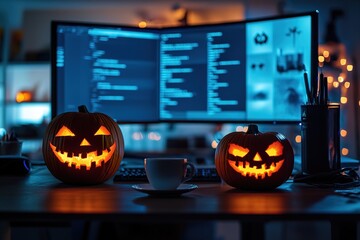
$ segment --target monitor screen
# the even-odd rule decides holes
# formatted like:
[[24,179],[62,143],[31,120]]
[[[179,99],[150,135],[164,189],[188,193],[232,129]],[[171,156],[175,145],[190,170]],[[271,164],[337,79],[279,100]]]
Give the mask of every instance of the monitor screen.
[[317,78],[318,28],[318,20],[317,11],[301,14],[272,17],[235,22],[192,26],[157,28],[141,28],[111,24],[59,21],[53,21],[51,26],[52,50],[52,116],[69,111],[76,111],[79,105],[87,105],[89,111],[106,113],[120,123],[190,122],[300,122],[300,105],[307,102],[303,76],[305,68],[311,78]]

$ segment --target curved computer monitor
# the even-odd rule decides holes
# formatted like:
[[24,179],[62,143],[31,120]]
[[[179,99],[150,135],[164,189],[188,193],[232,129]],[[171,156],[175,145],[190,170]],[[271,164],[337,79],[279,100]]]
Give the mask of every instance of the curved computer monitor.
[[296,123],[300,122],[300,105],[307,101],[303,75],[306,68],[310,79],[317,78],[318,32],[318,12],[308,12],[304,13],[225,23],[191,26],[159,28],[140,28],[122,25],[64,21],[53,21],[51,26],[52,113],[53,117],[63,112],[77,111],[77,106],[85,104],[90,111],[106,113],[120,123],[189,122],[253,122],[264,123],[273,122]]

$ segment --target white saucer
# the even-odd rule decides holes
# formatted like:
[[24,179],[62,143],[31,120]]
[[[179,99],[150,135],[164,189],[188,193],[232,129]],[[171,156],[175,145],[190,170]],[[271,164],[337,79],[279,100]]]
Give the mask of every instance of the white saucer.
[[184,193],[189,192],[193,190],[198,188],[198,186],[194,184],[181,184],[177,189],[171,190],[157,190],[153,188],[150,184],[135,184],[137,185],[132,185],[132,188],[138,191],[149,194],[149,195],[158,196],[179,196]]

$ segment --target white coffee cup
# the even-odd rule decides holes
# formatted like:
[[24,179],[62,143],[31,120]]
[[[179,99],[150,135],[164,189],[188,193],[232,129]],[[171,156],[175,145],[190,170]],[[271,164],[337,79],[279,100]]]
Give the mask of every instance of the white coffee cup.
[[174,190],[178,188],[180,184],[185,182],[189,180],[194,176],[195,172],[195,166],[191,163],[185,158],[145,158],[144,163],[146,174],[150,184],[154,189],[159,190]]

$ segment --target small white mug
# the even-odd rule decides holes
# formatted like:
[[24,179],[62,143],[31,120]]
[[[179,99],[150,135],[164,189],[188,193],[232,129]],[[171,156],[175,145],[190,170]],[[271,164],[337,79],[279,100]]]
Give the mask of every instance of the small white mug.
[[195,172],[195,166],[191,163],[185,158],[173,158],[170,157],[166,158],[144,158],[144,165],[147,177],[151,186],[157,190],[174,190],[178,188],[180,184],[185,182],[189,180],[194,176]]

